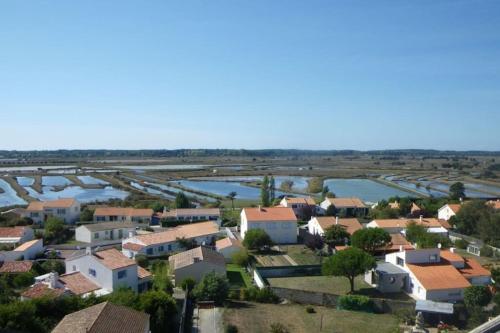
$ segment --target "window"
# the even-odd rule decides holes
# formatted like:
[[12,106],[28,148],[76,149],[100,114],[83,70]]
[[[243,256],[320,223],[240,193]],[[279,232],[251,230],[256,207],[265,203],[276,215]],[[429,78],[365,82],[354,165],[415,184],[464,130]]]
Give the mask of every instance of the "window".
[[429,256],[429,260],[432,262],[433,261],[438,261],[438,257],[437,254],[434,254]]
[[171,251],[172,250],[172,246],[170,243],[167,248],[168,248],[168,251]]
[[89,269],[88,271],[89,275],[90,275],[94,277],[96,277],[96,271],[94,269],[90,268]]
[[403,259],[399,257],[397,257],[397,265],[402,266],[404,266],[404,259]]
[[37,212],[32,212],[31,215],[31,217],[38,217],[39,215],[39,213]]
[[289,223],[281,223],[281,225],[283,229],[287,229],[290,228],[291,224]]
[[72,265],[72,271],[76,271],[76,265]]
[[97,239],[99,238],[99,233],[97,232],[95,233],[94,234],[94,238]]
[[64,209],[57,209],[57,213],[58,215],[62,215],[66,214],[66,210]]
[[105,221],[105,217],[103,216],[97,216],[96,219],[96,221],[101,222],[101,221]]
[[146,251],[146,252],[148,255],[152,255],[153,253],[153,249],[152,248],[148,248]]
[[158,250],[159,252],[163,252],[164,250],[164,246],[162,245],[160,246],[159,246]]
[[118,279],[122,279],[126,277],[127,275],[127,271],[125,270],[121,271],[119,271],[118,274]]

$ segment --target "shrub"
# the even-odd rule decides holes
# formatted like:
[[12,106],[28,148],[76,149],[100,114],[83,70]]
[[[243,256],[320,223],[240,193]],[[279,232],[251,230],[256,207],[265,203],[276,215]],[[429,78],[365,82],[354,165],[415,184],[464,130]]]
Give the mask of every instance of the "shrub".
[[193,278],[187,277],[189,278],[185,278],[181,283],[181,287],[185,292],[186,290],[190,291],[193,289],[196,283],[196,282]]
[[144,268],[147,268],[149,264],[149,261],[146,255],[140,254],[138,254],[135,256],[135,260],[138,265]]
[[467,249],[467,248],[469,244],[466,240],[461,239],[457,239],[454,244],[458,249]]
[[311,306],[307,306],[306,308],[306,312],[309,313],[315,313],[315,309]]
[[270,324],[270,333],[288,333],[289,331],[284,325],[278,322],[277,322]]
[[270,288],[266,288],[260,289],[254,286],[245,289],[241,289],[240,294],[240,299],[248,301],[253,301],[261,303],[276,303],[279,301],[279,297],[273,293],[273,292]]
[[248,249],[252,250],[256,250],[266,246],[270,246],[274,245],[269,235],[262,229],[250,229],[252,230],[248,230],[243,241],[243,245]]
[[346,310],[356,311],[373,312],[373,303],[369,297],[360,295],[345,295],[338,298],[338,305],[339,309]]
[[229,282],[225,276],[220,276],[213,272],[205,275],[201,281],[196,286],[193,291],[194,296],[201,301],[214,301],[218,305],[222,304],[227,297],[229,292]]
[[234,325],[230,324],[228,324],[225,329],[225,333],[236,333],[238,332],[238,328]]
[[26,272],[24,273],[16,274],[14,278],[13,279],[13,285],[17,288],[21,288],[30,286],[34,281],[34,275],[30,272]]
[[488,287],[482,286],[472,286],[465,289],[464,294],[464,302],[467,308],[480,307],[485,306],[489,303],[491,299],[491,295],[490,291]]
[[229,299],[236,300],[240,300],[241,290],[230,290],[228,296]]
[[494,256],[493,255],[493,249],[490,247],[486,245],[484,245],[480,250],[480,252],[481,256],[490,257]]
[[244,267],[248,264],[249,260],[249,257],[248,252],[246,249],[242,249],[242,250],[235,252],[232,256],[232,261],[233,263],[238,265]]

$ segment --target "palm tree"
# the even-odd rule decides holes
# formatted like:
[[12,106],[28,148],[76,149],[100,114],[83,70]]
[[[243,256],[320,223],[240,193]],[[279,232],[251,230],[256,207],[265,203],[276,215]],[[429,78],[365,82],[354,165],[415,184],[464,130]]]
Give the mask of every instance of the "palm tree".
[[234,200],[237,195],[237,192],[234,191],[230,192],[227,196],[227,198],[231,200],[232,205],[232,209],[234,212]]

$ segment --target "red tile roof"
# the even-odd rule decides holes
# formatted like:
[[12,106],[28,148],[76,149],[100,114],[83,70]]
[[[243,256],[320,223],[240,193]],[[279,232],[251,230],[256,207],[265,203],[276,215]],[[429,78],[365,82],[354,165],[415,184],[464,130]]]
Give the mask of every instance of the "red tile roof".
[[459,269],[460,272],[464,277],[469,278],[481,276],[491,276],[491,272],[485,268],[480,265],[480,263],[475,260],[471,258],[467,258],[469,259],[465,259],[465,263],[464,268]]
[[140,266],[137,267],[138,278],[141,279],[143,279],[152,276],[152,275],[149,271],[145,269]]
[[[338,222],[340,226],[344,227],[348,233],[352,235],[354,232],[363,228],[358,219],[354,218],[339,218]],[[331,216],[324,216],[320,217],[315,217],[315,218],[318,222],[318,223],[324,231],[328,228],[336,224],[336,218]]]
[[285,197],[284,200],[289,204],[302,204],[306,205],[315,206],[316,204],[315,200],[313,198],[309,197]]
[[0,273],[22,273],[30,271],[32,267],[33,263],[32,261],[14,261],[10,262],[4,262],[2,266],[0,268]]
[[212,235],[219,233],[219,226],[214,222],[209,221],[209,222],[192,223],[183,225],[164,231],[151,233],[143,235],[135,236],[137,240],[146,246],[150,245],[166,243],[173,242],[180,238],[184,238],[188,239],[198,237]]
[[452,252],[448,250],[441,250],[440,252],[440,256],[441,258],[446,260],[449,262],[463,262],[465,261],[463,257],[456,253]]
[[100,289],[100,287],[91,281],[79,272],[73,272],[59,276],[59,281],[68,289],[75,295],[81,295]]
[[326,198],[329,202],[337,208],[367,208],[367,207],[363,202],[362,200],[356,197],[352,197],[350,198]]
[[21,226],[18,226],[14,227],[0,227],[0,238],[14,238],[21,237],[24,235],[26,227]]
[[127,257],[122,253],[114,248],[104,250],[93,253],[93,256],[100,261],[103,265],[112,270],[126,267],[137,264],[134,260]]
[[21,252],[26,250],[30,248],[36,244],[43,241],[40,239],[35,239],[30,241],[29,241],[22,244],[21,245],[14,249],[14,251],[18,251]]
[[26,210],[29,211],[40,211],[44,209],[45,208],[68,208],[76,204],[76,200],[73,198],[64,198],[60,199],[47,201],[34,201],[29,204]]
[[233,238],[227,237],[216,241],[216,247],[218,250],[221,249],[231,247],[233,246],[238,247],[242,247],[241,242],[238,240]]
[[294,222],[298,221],[292,208],[280,207],[262,207],[260,208],[243,208],[243,211],[246,217],[248,222],[265,222],[272,221]]
[[225,260],[222,254],[204,246],[201,246],[196,248],[173,255],[169,257],[169,262],[171,266],[175,269],[177,269],[191,265],[197,262],[198,260],[201,261],[212,263],[212,264],[225,267]]
[[165,218],[169,217],[188,216],[219,216],[221,215],[220,210],[219,208],[184,208],[182,209],[176,209],[162,213],[162,217]]
[[458,212],[461,208],[461,204],[448,204],[448,206],[454,213],[458,213]]
[[128,216],[145,217],[143,216],[151,217],[154,212],[152,209],[139,209],[127,207],[97,207],[94,212],[94,216]]
[[144,245],[133,243],[129,242],[122,245],[122,248],[125,249],[137,252],[138,251],[140,251],[143,247],[144,249]]
[[382,219],[372,220],[381,228],[405,228],[409,223],[413,222],[426,228],[437,227],[435,228],[442,227],[437,218],[424,218],[421,220],[417,218],[413,219],[408,219],[402,218],[404,219]]
[[29,288],[20,294],[24,297],[31,299],[43,297],[47,297],[54,298],[58,297],[64,294],[65,290],[60,288],[49,288],[47,284],[39,282]]

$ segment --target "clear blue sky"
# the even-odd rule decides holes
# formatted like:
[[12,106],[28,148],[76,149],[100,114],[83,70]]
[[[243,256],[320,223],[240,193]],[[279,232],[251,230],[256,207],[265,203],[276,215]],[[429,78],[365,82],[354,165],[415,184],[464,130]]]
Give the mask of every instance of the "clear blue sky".
[[0,149],[113,148],[249,148],[366,149],[412,148],[500,150],[500,1],[423,0],[357,1],[228,0],[180,1],[33,1],[0,1]]

